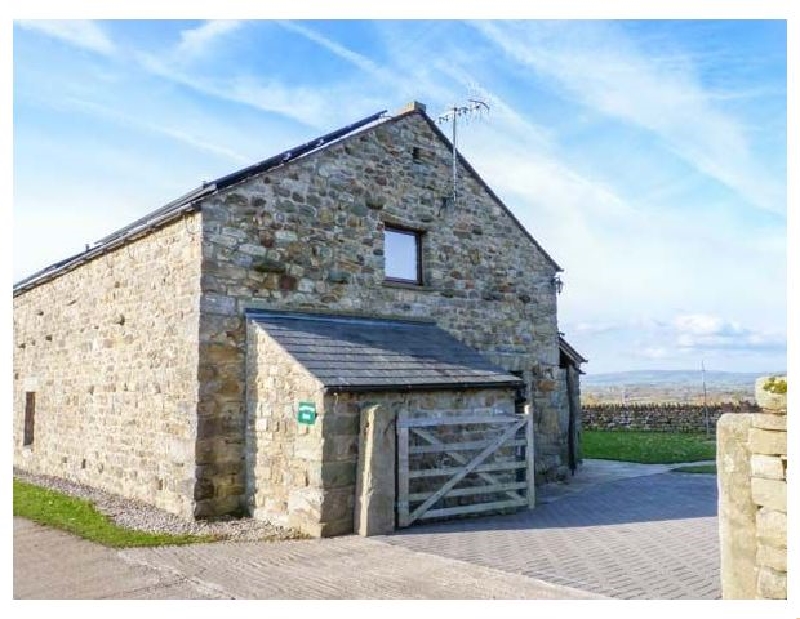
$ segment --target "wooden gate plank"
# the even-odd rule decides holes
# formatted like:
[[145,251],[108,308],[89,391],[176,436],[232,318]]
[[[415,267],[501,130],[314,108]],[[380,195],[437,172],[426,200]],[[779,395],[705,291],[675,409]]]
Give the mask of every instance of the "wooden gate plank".
[[[413,428],[411,431],[430,443],[437,446],[442,446],[446,444],[428,431],[417,428]],[[477,470],[474,473],[484,481],[490,484],[497,484],[502,483],[497,478],[485,471]],[[445,452],[457,462],[462,465],[468,462],[468,458],[456,452],[450,451]],[[505,492],[511,499],[516,499],[518,495],[513,492]]]
[[[411,479],[420,478],[433,477],[452,476],[462,470],[462,467],[443,467],[439,468],[434,468],[410,471],[408,475]],[[506,462],[499,462],[483,465],[478,467],[472,472],[477,473],[503,471],[517,469],[523,469],[527,467],[527,462],[511,461]]]
[[507,508],[525,507],[527,504],[526,498],[520,497],[515,500],[510,500],[487,503],[482,503],[470,505],[429,510],[417,519],[423,520],[428,518],[443,517],[453,515],[460,515]]
[[[410,454],[419,454],[438,453],[445,452],[449,454],[456,451],[466,451],[482,449],[489,445],[489,440],[475,441],[459,443],[444,443],[431,445],[411,446],[409,450]],[[509,447],[524,446],[528,444],[526,438],[507,442],[503,447]],[[417,428],[411,428],[411,431],[418,434]]]
[[525,419],[521,420],[515,419],[513,425],[504,432],[454,476],[447,482],[435,493],[412,512],[409,517],[409,525],[441,498],[469,473],[480,465],[484,460],[501,446],[506,441],[515,434],[518,429],[525,423]]
[[[505,491],[518,490],[525,490],[527,487],[527,482],[515,482],[513,483],[500,483],[492,485],[473,486],[465,488],[453,489],[448,493],[447,497],[463,496],[467,496],[475,494],[490,494],[504,492],[509,495],[515,497],[513,499],[524,498],[524,495]],[[426,493],[409,494],[409,501],[420,501],[426,499],[434,493],[432,492],[424,492]]]
[[508,424],[518,422],[520,417],[507,415],[506,416],[496,415],[498,416],[484,415],[485,416],[464,417],[424,418],[407,418],[402,421],[398,421],[398,427],[416,428],[417,427],[431,427],[449,425],[478,424]]

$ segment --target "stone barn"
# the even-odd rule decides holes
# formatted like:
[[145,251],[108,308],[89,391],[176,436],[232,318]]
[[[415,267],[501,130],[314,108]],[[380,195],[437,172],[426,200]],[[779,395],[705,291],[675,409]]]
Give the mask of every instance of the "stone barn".
[[[143,501],[188,518],[247,513],[317,535],[335,535],[354,531],[366,409],[382,419],[474,415],[510,424],[527,407],[530,413],[528,444],[509,425],[507,454],[524,444],[537,483],[565,475],[580,462],[579,354],[563,340],[557,326],[556,299],[560,268],[460,154],[457,160],[458,193],[453,201],[452,146],[418,102],[393,115],[377,114],[197,188],[70,257],[14,285],[14,466],[31,472],[62,477]],[[492,477],[476,464],[468,472],[493,481],[510,506],[521,478]],[[410,448],[424,454],[440,449],[433,443]]]

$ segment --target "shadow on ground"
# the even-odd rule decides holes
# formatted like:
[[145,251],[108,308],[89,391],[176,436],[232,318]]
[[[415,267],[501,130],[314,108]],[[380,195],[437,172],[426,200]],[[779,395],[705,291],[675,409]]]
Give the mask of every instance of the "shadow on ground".
[[407,529],[399,530],[393,535],[412,535],[431,532],[442,533],[488,530],[536,529],[598,526],[711,517],[717,516],[717,489],[715,476],[663,473],[607,482],[571,495],[567,495],[551,503],[538,504],[534,510],[524,511],[509,515],[465,518],[456,520],[415,524]]

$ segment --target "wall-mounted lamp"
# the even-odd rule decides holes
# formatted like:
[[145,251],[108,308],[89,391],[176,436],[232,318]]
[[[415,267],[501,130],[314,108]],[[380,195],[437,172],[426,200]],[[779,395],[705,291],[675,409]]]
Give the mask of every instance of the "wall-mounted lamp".
[[563,291],[564,283],[557,274],[552,278],[551,283],[556,293],[559,294]]

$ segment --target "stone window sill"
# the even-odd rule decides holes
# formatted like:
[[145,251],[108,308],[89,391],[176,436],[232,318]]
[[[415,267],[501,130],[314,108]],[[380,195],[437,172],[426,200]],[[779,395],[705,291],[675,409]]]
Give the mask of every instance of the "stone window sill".
[[389,288],[393,288],[411,290],[423,292],[430,292],[434,290],[433,288],[429,286],[403,282],[398,281],[384,280],[383,282],[383,286]]

